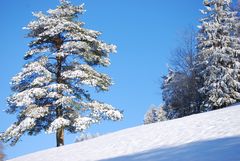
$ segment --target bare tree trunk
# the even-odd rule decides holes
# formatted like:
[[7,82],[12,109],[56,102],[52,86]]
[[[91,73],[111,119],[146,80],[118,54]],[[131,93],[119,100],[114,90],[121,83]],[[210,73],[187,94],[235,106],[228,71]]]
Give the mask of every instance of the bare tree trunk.
[[57,130],[56,137],[57,147],[65,145],[64,144],[64,128],[61,128]]

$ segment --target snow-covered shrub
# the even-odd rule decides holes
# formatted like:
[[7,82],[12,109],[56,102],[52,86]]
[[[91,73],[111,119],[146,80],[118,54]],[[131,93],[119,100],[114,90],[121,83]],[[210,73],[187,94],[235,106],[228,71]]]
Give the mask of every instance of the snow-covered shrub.
[[86,133],[82,133],[80,136],[75,139],[75,142],[80,142],[91,139],[101,136],[100,135],[99,133],[94,134]]
[[154,106],[151,106],[146,113],[144,117],[144,124],[148,124],[162,121],[166,121],[167,120],[167,116],[166,116],[167,114],[163,107],[162,106],[158,107]]

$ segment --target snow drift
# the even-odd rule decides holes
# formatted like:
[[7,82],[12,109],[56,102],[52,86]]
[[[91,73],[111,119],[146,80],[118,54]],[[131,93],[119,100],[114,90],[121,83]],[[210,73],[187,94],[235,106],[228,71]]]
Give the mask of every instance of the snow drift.
[[138,160],[147,161],[155,160],[162,161],[240,161],[240,104],[223,109],[214,111],[190,116],[178,119],[147,125],[127,129],[82,142],[38,152],[12,159],[11,161],[90,161],[94,160],[111,161],[140,161]]

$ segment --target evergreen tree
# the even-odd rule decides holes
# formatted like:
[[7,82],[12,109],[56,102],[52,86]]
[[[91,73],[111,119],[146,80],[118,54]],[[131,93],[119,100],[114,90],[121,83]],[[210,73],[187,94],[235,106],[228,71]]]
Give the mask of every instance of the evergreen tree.
[[24,58],[28,60],[27,64],[23,67],[22,71],[12,78],[11,84],[13,93],[8,99],[9,108],[7,110],[8,113],[17,115],[17,121],[10,126],[5,132],[1,134],[1,139],[5,142],[11,141],[11,145],[14,145],[24,133],[31,135],[35,135],[43,131],[49,133],[56,132],[56,136],[57,146],[64,145],[64,130],[74,133],[85,129],[94,123],[98,123],[103,119],[119,120],[123,117],[121,112],[114,108],[110,105],[91,98],[87,90],[89,87],[93,87],[98,91],[107,91],[112,83],[111,78],[107,75],[96,71],[96,67],[102,66],[106,67],[110,65],[109,54],[116,52],[116,46],[107,44],[97,38],[102,34],[100,32],[83,28],[84,23],[79,21],[79,15],[83,14],[84,10],[83,5],[75,6],[66,0],[61,0],[61,4],[55,9],[48,10],[46,14],[40,12],[32,14],[37,18],[33,21],[24,29],[29,29],[28,37],[32,39],[29,45],[30,50],[26,53]]
[[202,111],[212,110],[224,107],[232,104],[240,100],[240,82],[239,84],[240,65],[239,61],[240,55],[240,50],[239,39],[237,36],[237,28],[239,19],[236,17],[237,13],[230,10],[231,0],[210,0],[212,1],[205,0],[204,5],[206,9],[201,11],[204,16],[201,20],[201,26],[199,26],[200,30],[198,36],[198,46],[197,44],[198,52],[196,67],[200,84],[199,92],[201,93],[203,99],[202,106]]

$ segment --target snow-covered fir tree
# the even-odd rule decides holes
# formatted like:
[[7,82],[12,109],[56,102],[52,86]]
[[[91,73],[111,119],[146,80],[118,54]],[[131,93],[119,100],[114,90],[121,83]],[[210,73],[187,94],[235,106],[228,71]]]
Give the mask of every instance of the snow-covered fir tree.
[[240,81],[239,83],[240,65],[239,60],[240,56],[240,52],[239,37],[237,37],[237,29],[239,24],[239,20],[236,12],[230,10],[231,0],[205,0],[204,3],[205,9],[200,12],[205,16],[200,20],[201,24],[199,27],[200,29],[198,36],[198,46],[197,44],[198,52],[196,66],[199,76],[200,88],[199,90],[201,94],[203,99],[202,106],[202,110],[205,111],[221,108],[230,105],[239,101],[240,99]]
[[23,67],[22,71],[12,78],[11,85],[13,93],[8,99],[8,103],[9,107],[6,112],[17,115],[17,121],[12,124],[5,132],[1,134],[1,138],[5,143],[10,141],[13,146],[23,134],[35,135],[43,131],[50,133],[56,132],[57,146],[64,145],[64,129],[72,133],[82,131],[89,127],[91,124],[98,123],[103,119],[118,120],[123,117],[122,113],[110,105],[99,101],[92,98],[86,89],[93,87],[98,91],[107,91],[112,84],[111,78],[107,75],[96,71],[96,67],[102,66],[106,67],[110,65],[109,54],[116,52],[116,45],[109,44],[97,39],[101,34],[100,32],[84,28],[84,22],[79,21],[79,16],[84,13],[84,5],[76,6],[65,0],[61,0],[59,6],[55,9],[51,9],[44,13],[43,12],[33,13],[36,19],[30,22],[25,29],[29,30],[28,37],[32,39],[29,45],[29,50],[25,55],[25,59],[28,60],[27,64]]
[[166,115],[167,115],[166,111],[164,110],[163,106],[158,107],[154,106],[151,106],[146,113],[144,117],[144,124],[148,124],[162,121],[166,121],[167,119]]

